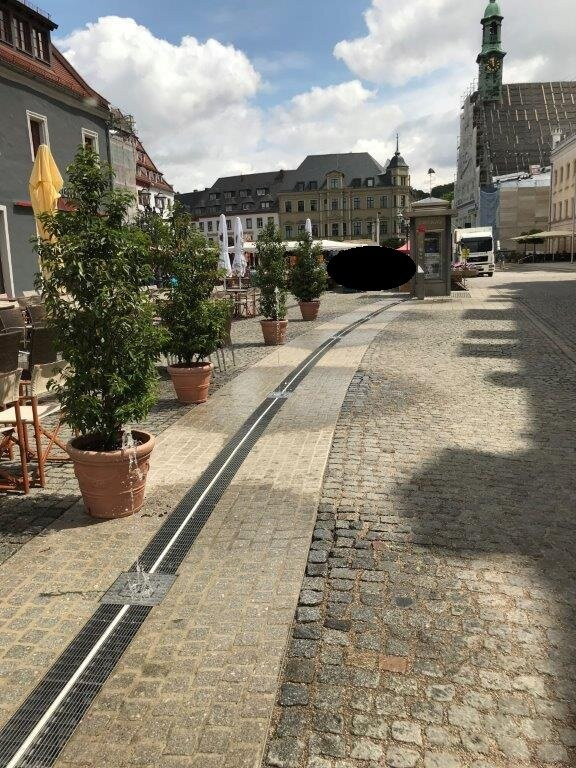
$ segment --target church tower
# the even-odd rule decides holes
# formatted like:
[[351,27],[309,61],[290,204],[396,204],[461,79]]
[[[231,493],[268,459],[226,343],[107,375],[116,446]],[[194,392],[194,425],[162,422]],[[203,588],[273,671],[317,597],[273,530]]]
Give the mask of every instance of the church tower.
[[476,59],[479,66],[478,91],[480,99],[487,102],[500,100],[502,96],[502,79],[503,59],[506,54],[501,49],[501,33],[503,17],[497,0],[491,0],[486,8],[482,22],[483,32],[482,51]]

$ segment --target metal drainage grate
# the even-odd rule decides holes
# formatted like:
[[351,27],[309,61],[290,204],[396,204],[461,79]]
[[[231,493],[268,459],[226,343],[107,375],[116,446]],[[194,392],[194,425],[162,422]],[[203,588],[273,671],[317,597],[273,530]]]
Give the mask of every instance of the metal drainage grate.
[[116,605],[129,605],[152,606],[159,605],[165,597],[176,579],[176,575],[160,573],[149,573],[134,571],[121,573],[114,583],[101,599],[101,603]]

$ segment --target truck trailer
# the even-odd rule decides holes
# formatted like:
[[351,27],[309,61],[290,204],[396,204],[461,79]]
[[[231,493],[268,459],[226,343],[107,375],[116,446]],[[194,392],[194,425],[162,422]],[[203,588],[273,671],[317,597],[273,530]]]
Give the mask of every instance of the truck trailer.
[[475,228],[460,228],[454,230],[454,253],[457,261],[466,261],[470,267],[478,270],[480,276],[485,275],[492,277],[494,272],[495,264],[493,231],[492,227],[477,227]]

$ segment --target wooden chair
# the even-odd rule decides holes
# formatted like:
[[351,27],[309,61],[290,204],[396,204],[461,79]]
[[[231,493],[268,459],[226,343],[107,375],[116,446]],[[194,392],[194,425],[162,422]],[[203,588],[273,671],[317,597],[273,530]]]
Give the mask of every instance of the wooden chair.
[[13,371],[19,368],[19,355],[22,339],[21,330],[17,329],[16,330],[0,331],[0,373],[4,373]]
[[29,492],[30,481],[28,473],[27,458],[27,453],[25,449],[26,441],[21,415],[19,396],[19,388],[22,369],[16,369],[5,373],[0,373],[0,407],[5,408],[0,413],[0,458],[6,453],[12,460],[14,445],[18,446],[20,456],[21,476],[15,475],[0,466],[0,490],[9,490],[13,491],[22,489],[25,494]]

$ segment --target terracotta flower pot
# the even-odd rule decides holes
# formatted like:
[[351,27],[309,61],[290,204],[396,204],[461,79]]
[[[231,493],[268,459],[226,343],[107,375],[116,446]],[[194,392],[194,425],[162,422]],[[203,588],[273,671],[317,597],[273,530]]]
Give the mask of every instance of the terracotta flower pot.
[[299,302],[299,304],[303,320],[307,321],[311,321],[316,319],[318,314],[320,304],[320,300],[314,300],[305,302],[303,301]]
[[170,374],[177,398],[182,404],[196,404],[206,402],[213,369],[213,363],[198,362],[188,366],[184,364],[172,365],[167,366],[168,373]]
[[129,448],[106,452],[92,450],[88,448],[94,438],[89,435],[73,438],[67,445],[67,450],[71,458],[87,512],[92,517],[104,519],[113,519],[127,516],[138,512],[143,505],[146,479],[149,467],[149,458],[155,444],[155,438],[147,432],[134,430],[132,434],[137,444],[134,449],[135,456]]
[[284,343],[288,321],[285,319],[281,320],[262,320],[260,321],[264,338],[265,345],[280,345]]

